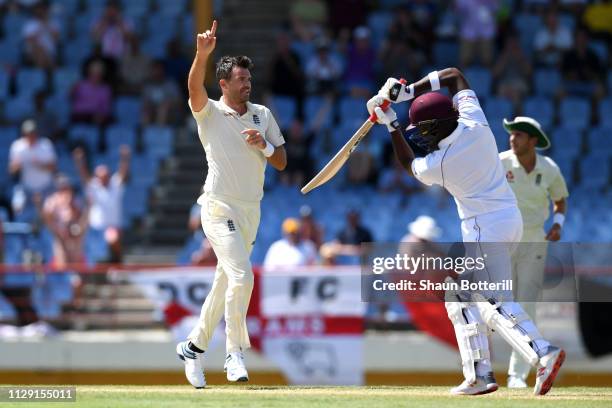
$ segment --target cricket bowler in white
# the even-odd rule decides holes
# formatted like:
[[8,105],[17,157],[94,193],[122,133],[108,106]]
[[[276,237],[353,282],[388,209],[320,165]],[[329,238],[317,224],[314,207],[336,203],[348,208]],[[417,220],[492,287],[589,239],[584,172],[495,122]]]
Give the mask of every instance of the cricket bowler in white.
[[[515,297],[530,317],[535,320],[536,314],[536,301],[540,300],[543,284],[548,242],[560,239],[566,211],[566,200],[569,195],[565,181],[559,168],[551,158],[538,154],[536,150],[545,150],[551,146],[549,139],[539,123],[533,118],[520,116],[512,120],[504,120],[503,124],[509,135],[510,150],[499,154],[509,184],[516,196],[523,221],[523,235],[520,244],[512,255],[512,278]],[[526,382],[531,366],[514,351],[511,356],[508,371],[508,388],[527,388]],[[549,216],[549,208],[551,200],[553,204],[553,223],[547,233],[544,229],[544,224]]]
[[250,257],[260,220],[260,202],[263,196],[264,174],[267,161],[276,169],[283,170],[286,166],[286,155],[283,136],[269,109],[249,102],[251,88],[250,59],[244,56],[222,57],[216,65],[216,74],[222,93],[219,101],[209,99],[204,84],[207,61],[215,47],[217,24],[215,20],[210,30],[197,35],[197,50],[188,78],[189,106],[196,121],[200,140],[205,150],[208,170],[203,192],[197,202],[202,206],[201,215],[203,229],[218,259],[213,285],[203,305],[199,321],[185,341],[178,344],[176,350],[180,359],[184,361],[186,378],[195,388],[203,388],[206,384],[203,368],[203,357],[215,328],[224,314],[226,325],[226,361],[224,366],[229,381],[249,381],[242,351],[251,346],[246,324],[246,316],[254,281]]
[[[432,72],[416,83],[405,85],[390,77],[378,94],[368,101],[368,110],[377,114],[379,123],[385,124],[392,136],[392,143],[398,160],[408,172],[426,185],[439,184],[454,197],[461,222],[463,240],[466,244],[466,251],[477,250],[479,256],[487,255],[484,269],[466,274],[466,279],[500,282],[511,279],[511,251],[522,238],[523,224],[515,196],[507,182],[493,135],[475,94],[460,71],[454,67]],[[512,293],[507,295],[493,291],[471,293],[469,300],[457,295],[445,303],[448,315],[454,327],[461,358],[465,381],[450,392],[457,395],[477,395],[496,391],[498,387],[492,372],[487,331],[487,326],[502,336],[505,341],[531,365],[538,368],[534,395],[544,395],[549,391],[565,357],[565,351],[552,345],[542,337],[532,320],[512,298]],[[380,107],[386,99],[394,103],[411,100],[409,138],[427,153],[418,159],[400,130],[395,112],[390,108],[383,112]],[[437,91],[446,86],[452,95],[452,99]]]

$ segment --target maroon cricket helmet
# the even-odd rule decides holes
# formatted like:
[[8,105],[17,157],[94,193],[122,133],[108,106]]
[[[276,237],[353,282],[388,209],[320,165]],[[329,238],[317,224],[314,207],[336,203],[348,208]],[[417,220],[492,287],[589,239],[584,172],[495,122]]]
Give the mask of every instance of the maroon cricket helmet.
[[435,120],[455,119],[458,117],[458,113],[453,107],[452,100],[447,96],[438,92],[428,92],[414,99],[411,105],[409,113],[410,123],[408,129],[411,129],[415,127],[421,122]]

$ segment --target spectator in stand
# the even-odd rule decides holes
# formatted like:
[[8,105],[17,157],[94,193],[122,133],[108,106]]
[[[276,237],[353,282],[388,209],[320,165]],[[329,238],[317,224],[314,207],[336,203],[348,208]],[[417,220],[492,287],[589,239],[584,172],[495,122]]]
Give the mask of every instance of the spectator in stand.
[[381,68],[379,82],[383,83],[390,77],[399,78],[404,77],[419,77],[427,60],[424,54],[418,50],[411,48],[407,42],[397,39],[388,39],[382,49],[379,58]]
[[497,94],[511,100],[515,106],[519,106],[521,101],[527,94],[529,90],[529,85],[532,68],[530,61],[521,48],[519,40],[515,35],[511,35],[506,38],[505,45],[492,70],[493,83],[497,84]]
[[57,191],[49,196],[43,203],[43,220],[53,236],[53,255],[52,266],[62,270],[70,265],[82,265],[86,262],[83,247],[83,243],[87,227],[88,213],[87,207],[77,197],[69,179],[63,175],[59,175],[56,180]]
[[342,64],[338,58],[331,52],[331,43],[326,39],[322,38],[317,41],[316,46],[317,50],[315,55],[313,55],[306,65],[306,69],[307,89],[308,93],[323,95],[335,95],[337,90],[337,86],[340,81],[342,73]]
[[273,243],[267,251],[263,264],[264,269],[271,269],[298,266],[303,266],[314,265],[317,260],[317,251],[315,246],[311,241],[303,240],[300,234],[300,222],[294,218],[288,218],[283,221],[282,228],[283,238]]
[[562,58],[562,67],[561,67],[563,79],[562,84],[562,94],[566,94],[586,97],[591,98],[595,101],[602,99],[605,95],[604,79],[605,73],[605,69],[597,54],[589,48],[589,36],[586,30],[581,28],[576,31],[573,48],[565,53]]
[[339,262],[337,257],[341,256],[350,257],[344,260],[348,263],[353,263],[357,262],[357,257],[361,256],[361,244],[366,243],[373,242],[373,237],[369,229],[361,225],[359,212],[352,208],[347,214],[346,218],[347,222],[346,226],[339,232],[336,239],[330,242],[324,243],[320,248],[319,252],[325,265],[333,265],[345,262]]
[[59,120],[55,112],[51,109],[47,109],[46,104],[47,93],[43,91],[38,91],[34,97],[34,111],[33,118],[37,125],[37,129],[39,133],[40,137],[55,141],[59,140],[62,136],[62,130],[59,123]]
[[57,50],[59,39],[59,26],[49,18],[49,4],[45,1],[41,1],[33,8],[33,17],[26,22],[23,28],[22,34],[24,41],[25,48],[24,52],[27,62],[40,68],[48,70],[53,68],[56,64]]
[[354,97],[361,97],[365,98],[371,95],[375,79],[375,70],[376,53],[371,45],[370,40],[370,30],[364,26],[358,26],[353,33],[353,43],[348,47],[346,70],[343,79],[344,84],[348,89],[348,94]]
[[544,22],[544,27],[540,28],[537,32],[534,39],[534,46],[536,61],[538,65],[551,68],[558,68],[561,62],[562,54],[571,48],[573,44],[572,34],[569,28],[560,24],[557,11],[551,8],[546,14]]
[[94,24],[92,30],[92,35],[95,42],[101,45],[103,55],[117,60],[121,58],[127,50],[129,39],[132,35],[133,28],[131,23],[122,16],[120,2],[115,0],[109,0],[106,5],[104,12],[100,18]]
[[74,160],[82,182],[88,203],[89,211],[89,228],[103,236],[110,250],[110,262],[119,263],[122,259],[122,248],[121,243],[123,210],[122,205],[126,182],[129,172],[131,152],[129,146],[123,144],[120,148],[120,160],[118,170],[112,175],[107,165],[98,165],[94,170],[93,177],[89,172],[85,159],[85,154],[82,148],[75,149],[73,153]]
[[304,74],[302,70],[300,58],[297,53],[290,48],[290,38],[288,32],[282,31],[276,35],[276,50],[268,69],[268,89],[270,93],[274,95],[289,96],[295,98],[297,102],[297,114],[299,118],[303,117],[304,82]]
[[311,207],[307,205],[300,206],[300,235],[303,240],[307,240],[312,242],[318,251],[323,243],[324,235],[323,227],[314,219],[313,213]]
[[306,42],[310,41],[314,38],[322,34],[328,19],[328,13],[327,4],[322,0],[294,0],[289,11],[292,28],[297,37]]
[[[21,126],[22,137],[14,141],[11,145],[9,153],[9,174],[19,177],[19,184],[15,191],[13,199],[13,209],[18,218],[25,221],[35,218],[35,208],[33,199],[35,195],[47,195],[53,187],[53,175],[56,169],[56,153],[50,139],[39,137],[36,122],[29,118]],[[20,213],[25,218],[19,217]]]
[[166,76],[164,64],[162,60],[158,60],[153,63],[149,79],[143,89],[143,123],[148,124],[152,124],[165,125],[171,123],[176,123],[179,118],[181,100],[180,99],[181,94],[177,82]]
[[470,65],[474,62],[474,55],[479,52],[480,63],[485,66],[490,66],[493,60],[493,47],[497,29],[496,24],[496,12],[499,6],[499,0],[455,0],[458,15],[462,17],[460,20],[460,62],[462,66],[466,67]]
[[114,92],[116,85],[119,85],[119,62],[113,58],[103,55],[101,44],[95,44],[92,53],[87,57],[82,65],[82,76],[86,78],[92,64],[98,63],[102,66],[103,76],[103,82],[110,85]]
[[142,53],[140,46],[140,40],[135,36],[130,38],[128,51],[124,55],[120,61],[120,73],[123,93],[136,95],[141,93],[146,80],[150,75],[151,59],[147,55]]
[[296,185],[301,186],[312,173],[312,159],[310,155],[310,149],[314,136],[311,132],[305,133],[302,121],[298,119],[294,119],[288,131],[282,133],[287,136],[287,168],[279,175],[282,183],[286,185]]
[[99,125],[107,124],[111,119],[113,99],[111,87],[107,84],[103,82],[104,74],[104,69],[102,64],[98,62],[94,62],[89,66],[86,78],[79,81],[72,90],[70,96],[72,113],[71,117],[74,122],[84,122]]
[[404,197],[420,191],[422,191],[421,184],[407,173],[400,163],[393,157],[391,160],[392,165],[384,170],[379,178],[378,185],[378,190],[382,193],[400,193]]
[[[330,18],[329,19],[329,26],[333,32],[337,37],[341,31],[346,31],[350,34],[355,28],[366,23],[368,4],[362,0],[333,0],[335,1],[328,1]],[[346,11],[350,9],[350,13]]]
[[186,57],[179,38],[174,36],[167,44],[166,49],[166,56],[163,61],[166,74],[169,78],[179,84],[183,84],[182,89],[185,96],[187,99],[187,88],[184,81],[187,76],[191,66],[191,61]]

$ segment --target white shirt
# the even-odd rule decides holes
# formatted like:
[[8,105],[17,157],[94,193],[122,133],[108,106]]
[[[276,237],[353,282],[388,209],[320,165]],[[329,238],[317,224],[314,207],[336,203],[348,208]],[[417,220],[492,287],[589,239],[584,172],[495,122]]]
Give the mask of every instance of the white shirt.
[[125,188],[122,179],[118,174],[114,174],[110,180],[108,186],[103,186],[97,178],[93,177],[86,187],[87,196],[90,202],[89,220],[89,224],[92,229],[102,230],[111,227],[121,228],[122,214],[122,199]]
[[426,185],[438,184],[445,188],[454,197],[460,218],[464,219],[510,207],[516,206],[516,198],[506,180],[504,171],[498,156],[498,152],[495,140],[474,91],[468,89],[458,92],[452,99],[459,112],[458,126],[450,135],[439,142],[439,149],[421,158],[416,158],[412,163],[413,175]]
[[199,137],[205,151],[208,167],[208,171],[204,187],[204,193],[212,193],[218,196],[231,198],[253,203],[260,202],[263,196],[264,173],[267,161],[261,150],[246,143],[246,135],[239,133],[248,128],[257,129],[269,143],[276,147],[283,145],[285,141],[280,131],[279,127],[270,110],[264,106],[247,102],[247,112],[241,116],[221,100],[217,101],[210,99],[201,111],[192,113],[197,123]]
[[315,245],[310,240],[302,240],[298,245],[294,245],[286,239],[282,239],[273,243],[268,250],[263,263],[263,267],[268,269],[280,267],[303,266],[314,264],[317,258],[317,253]]
[[34,145],[30,145],[25,138],[21,137],[12,143],[10,149],[9,158],[10,162],[18,161],[21,165],[21,182],[25,189],[31,191],[39,192],[52,185],[53,172],[40,167],[37,163],[48,164],[56,162],[56,156],[53,145],[49,139],[39,137]]
[[553,160],[546,156],[536,155],[536,163],[534,169],[528,174],[511,149],[499,154],[503,166],[505,170],[507,179],[516,196],[518,204],[523,220],[524,230],[542,230],[545,223],[549,216],[550,200],[557,201],[565,198],[569,195],[565,181],[559,168]]
[[52,56],[56,56],[56,40],[53,34],[58,32],[58,26],[53,22],[48,22],[44,25],[39,19],[32,19],[27,21],[23,29],[22,34],[25,40],[34,39],[49,54]]

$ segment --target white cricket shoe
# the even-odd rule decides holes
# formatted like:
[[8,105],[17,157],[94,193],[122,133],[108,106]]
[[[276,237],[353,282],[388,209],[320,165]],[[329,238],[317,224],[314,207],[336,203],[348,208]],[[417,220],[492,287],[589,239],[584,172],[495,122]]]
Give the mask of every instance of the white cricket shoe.
[[479,395],[491,393],[495,391],[499,388],[498,384],[495,382],[488,382],[486,377],[477,376],[475,383],[470,383],[466,380],[458,386],[451,389],[450,393],[453,395]]
[[519,377],[515,376],[509,376],[508,378],[507,387],[510,389],[520,389],[527,388],[527,384],[525,380]]
[[565,359],[565,354],[564,350],[557,347],[550,346],[548,354],[540,358],[537,370],[536,382],[534,390],[534,395],[545,395],[550,389]]
[[226,360],[224,365],[224,369],[227,375],[227,380],[233,382],[244,382],[248,381],[248,373],[245,366],[244,361],[244,357],[242,352],[232,352],[227,355]]
[[176,351],[179,358],[184,362],[185,370],[185,374],[189,383],[197,389],[205,388],[206,382],[202,365],[203,353],[196,353],[188,348],[188,341],[184,341],[177,344]]

